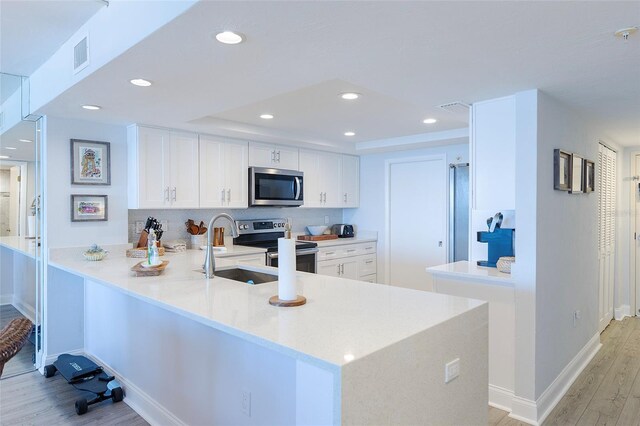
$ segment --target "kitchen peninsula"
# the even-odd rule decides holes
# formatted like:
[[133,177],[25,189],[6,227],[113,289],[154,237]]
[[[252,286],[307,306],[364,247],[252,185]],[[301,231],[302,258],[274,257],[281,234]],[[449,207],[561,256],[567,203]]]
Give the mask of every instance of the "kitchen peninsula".
[[[113,246],[104,261],[90,263],[82,258],[82,248],[51,249],[50,266],[84,280],[84,352],[116,373],[127,393],[126,402],[153,424],[474,424],[487,422],[487,304],[480,301],[308,273],[298,273],[298,293],[307,297],[307,305],[295,308],[277,308],[268,304],[269,297],[277,293],[277,282],[249,285],[219,277],[206,280],[201,271],[204,252],[195,250],[163,256],[171,263],[160,277],[134,277],[129,269],[140,260],[125,258],[123,246]],[[460,375],[445,382],[445,364],[458,362]],[[233,257],[216,259],[219,269],[234,264]],[[277,274],[276,268],[246,266],[246,269]]]

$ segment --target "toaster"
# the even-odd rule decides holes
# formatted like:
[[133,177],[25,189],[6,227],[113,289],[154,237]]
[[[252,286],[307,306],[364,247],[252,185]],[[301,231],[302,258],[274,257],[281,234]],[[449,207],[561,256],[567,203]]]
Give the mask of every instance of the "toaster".
[[336,235],[340,238],[349,238],[354,237],[354,229],[353,225],[343,224],[336,224],[332,226],[331,233]]

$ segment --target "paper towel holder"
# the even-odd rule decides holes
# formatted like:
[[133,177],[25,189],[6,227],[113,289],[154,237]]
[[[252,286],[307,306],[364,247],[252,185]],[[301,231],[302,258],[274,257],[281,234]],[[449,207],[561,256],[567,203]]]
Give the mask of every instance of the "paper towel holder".
[[292,300],[280,300],[276,294],[269,299],[269,304],[280,307],[292,307],[304,305],[307,301],[305,297],[300,295],[297,295],[296,299]]

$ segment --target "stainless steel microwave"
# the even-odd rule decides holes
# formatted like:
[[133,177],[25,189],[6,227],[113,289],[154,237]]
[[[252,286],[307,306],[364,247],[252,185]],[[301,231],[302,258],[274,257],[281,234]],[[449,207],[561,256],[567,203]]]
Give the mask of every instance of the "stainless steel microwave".
[[287,206],[294,207],[303,205],[304,192],[303,189],[303,172],[291,170],[268,168],[249,167],[249,206]]

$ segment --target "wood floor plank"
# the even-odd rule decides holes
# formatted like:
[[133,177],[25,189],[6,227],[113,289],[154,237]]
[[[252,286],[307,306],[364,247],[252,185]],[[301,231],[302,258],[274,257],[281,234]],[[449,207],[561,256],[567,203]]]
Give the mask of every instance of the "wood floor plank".
[[617,425],[622,426],[640,426],[640,372],[636,377],[630,393],[618,418]]
[[508,415],[508,412],[490,406],[489,409],[489,420],[488,422],[489,426],[497,426],[501,420]]

